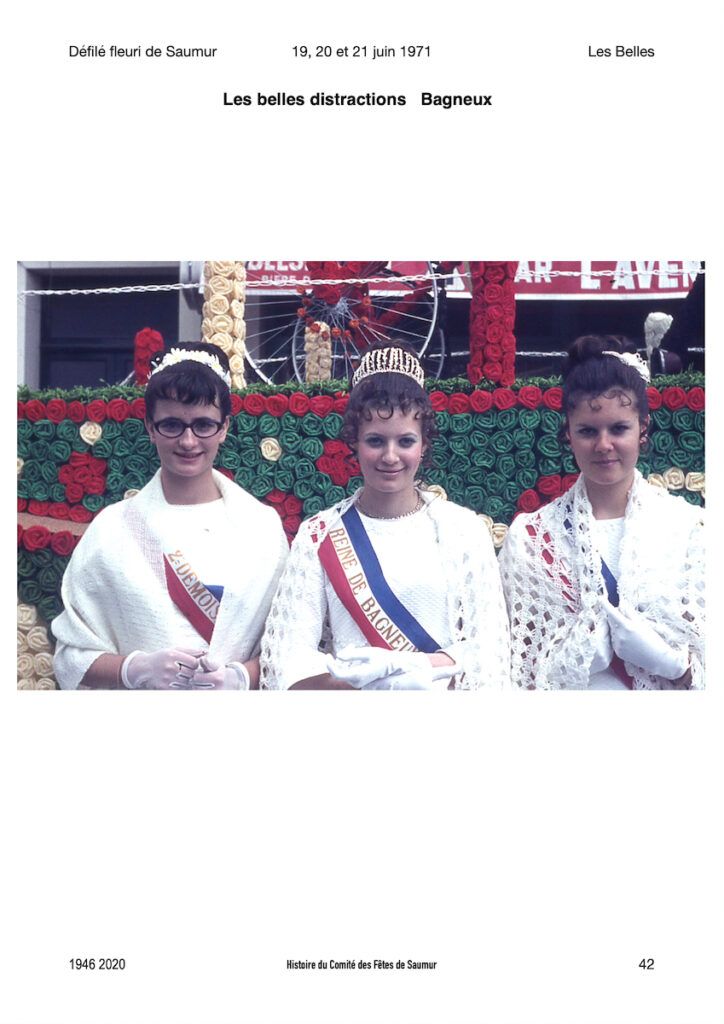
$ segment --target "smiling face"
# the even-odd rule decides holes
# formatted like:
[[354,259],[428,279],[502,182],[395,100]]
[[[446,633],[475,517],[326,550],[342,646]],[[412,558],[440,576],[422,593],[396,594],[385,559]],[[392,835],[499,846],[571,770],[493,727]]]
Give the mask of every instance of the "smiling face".
[[413,492],[415,477],[424,452],[419,413],[414,409],[404,412],[396,407],[389,417],[384,409],[381,416],[379,410],[373,409],[362,415],[359,422],[356,452],[365,484],[365,494],[370,497],[378,496],[388,501],[391,495],[403,496]]
[[629,390],[596,396],[584,395],[577,399],[575,408],[569,411],[567,431],[575,459],[589,487],[605,487],[613,485],[630,486],[640,451],[642,433],[648,421],[641,424],[634,395]]
[[153,423],[146,421],[148,433],[158,452],[164,485],[170,484],[172,488],[192,491],[202,480],[210,480],[212,467],[220,445],[227,435],[228,419],[218,432],[207,438],[197,437],[189,428],[174,438],[164,436],[154,425],[170,419],[178,420],[186,424],[201,420],[223,422],[220,411],[217,405],[194,405],[167,399],[158,399],[155,405]]

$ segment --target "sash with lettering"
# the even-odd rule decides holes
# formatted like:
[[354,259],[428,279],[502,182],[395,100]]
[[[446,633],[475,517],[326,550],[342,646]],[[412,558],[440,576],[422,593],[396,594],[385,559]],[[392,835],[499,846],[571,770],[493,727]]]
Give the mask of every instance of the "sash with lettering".
[[433,639],[391,590],[385,578],[375,552],[355,507],[351,506],[343,515],[339,526],[329,530],[319,549],[319,558],[337,595],[371,646],[389,650],[434,652],[440,649],[440,645]]
[[[169,553],[164,553],[164,566],[167,586],[169,594],[175,604],[206,642],[210,644],[219,608],[221,595],[224,589],[207,587],[199,578],[181,551],[179,550]],[[218,598],[213,591],[218,591]]]

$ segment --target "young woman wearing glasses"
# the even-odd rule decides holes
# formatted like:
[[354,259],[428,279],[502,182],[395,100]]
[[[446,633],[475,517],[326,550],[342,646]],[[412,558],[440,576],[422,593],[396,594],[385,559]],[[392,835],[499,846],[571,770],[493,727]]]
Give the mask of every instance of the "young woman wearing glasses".
[[212,468],[218,451],[227,434],[231,406],[228,363],[220,349],[206,344],[180,344],[169,352],[153,370],[146,391],[146,427],[159,455],[160,470],[134,498],[108,507],[92,522],[74,553],[63,580],[64,611],[51,625],[58,642],[53,666],[60,688],[90,687],[144,689],[245,689],[258,687],[258,649],[268,608],[289,549],[277,514]]

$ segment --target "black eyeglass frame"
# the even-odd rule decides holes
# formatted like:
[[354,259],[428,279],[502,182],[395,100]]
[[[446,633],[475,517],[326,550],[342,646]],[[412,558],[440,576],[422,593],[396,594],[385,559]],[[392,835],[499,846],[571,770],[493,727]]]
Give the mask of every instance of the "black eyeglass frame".
[[[218,422],[205,417],[198,418],[188,423],[175,417],[167,417],[158,421],[152,421],[153,428],[162,436],[170,439],[182,437],[187,429],[191,429],[192,433],[197,437],[203,439],[208,439],[217,435],[225,425],[225,421]],[[174,421],[182,424],[183,428],[178,432],[171,434],[165,432],[161,425],[170,421]],[[199,434],[195,428],[200,422],[213,423],[216,429],[212,433]]]

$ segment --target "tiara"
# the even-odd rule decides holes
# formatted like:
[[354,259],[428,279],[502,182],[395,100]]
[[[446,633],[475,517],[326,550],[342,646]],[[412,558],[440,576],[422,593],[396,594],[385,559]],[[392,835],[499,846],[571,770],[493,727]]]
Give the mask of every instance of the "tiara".
[[638,353],[620,353],[612,351],[603,351],[602,355],[613,356],[637,372],[647,384],[650,382],[651,377],[649,368],[647,364]]
[[151,371],[150,376],[184,361],[193,361],[201,363],[207,366],[223,380],[227,387],[231,387],[231,376],[222,366],[217,356],[203,351],[187,350],[172,348]]
[[380,373],[398,373],[411,377],[420,387],[424,387],[424,372],[417,358],[413,355],[397,347],[391,346],[366,352],[352,378],[353,389],[359,382],[368,377]]

